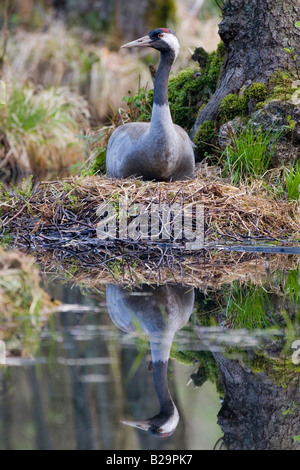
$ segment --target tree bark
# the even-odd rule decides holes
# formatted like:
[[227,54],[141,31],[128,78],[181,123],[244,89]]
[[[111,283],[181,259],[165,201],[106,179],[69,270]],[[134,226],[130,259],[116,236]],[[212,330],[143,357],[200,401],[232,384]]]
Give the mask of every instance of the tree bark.
[[128,42],[133,38],[137,38],[145,35],[148,31],[146,24],[146,14],[149,7],[149,0],[134,0],[129,2],[125,2],[122,0],[116,0],[116,11],[117,27],[118,31],[121,35],[123,42]]
[[299,445],[293,437],[299,434],[300,425],[299,406],[300,402],[299,391],[299,374],[296,373],[286,386],[277,385],[268,377],[267,373],[254,373],[237,361],[228,359],[220,353],[213,353],[218,365],[225,393],[225,397],[220,411],[218,415],[218,422],[224,433],[223,443],[228,450],[299,450]]
[[223,18],[219,26],[219,34],[225,46],[226,56],[220,76],[216,92],[197,118],[191,133],[192,139],[200,126],[206,120],[215,120],[221,100],[228,94],[239,90],[245,85],[249,85],[255,81],[266,82],[271,75],[278,69],[291,69],[294,65],[289,59],[289,55],[283,48],[292,48],[299,49],[300,37],[300,29],[295,27],[295,23],[300,20],[299,5],[299,0],[226,0],[223,9]]

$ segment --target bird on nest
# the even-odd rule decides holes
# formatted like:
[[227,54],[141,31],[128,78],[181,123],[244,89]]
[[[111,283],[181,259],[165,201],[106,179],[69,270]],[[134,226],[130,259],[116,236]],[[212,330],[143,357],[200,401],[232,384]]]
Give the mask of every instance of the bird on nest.
[[108,143],[106,160],[107,172],[109,176],[114,178],[141,177],[145,180],[170,181],[193,179],[194,175],[195,160],[192,142],[184,129],[177,125],[173,124],[168,101],[168,81],[171,69],[180,49],[180,45],[177,36],[172,30],[164,28],[156,28],[143,37],[134,41],[124,44],[121,48],[144,47],[150,47],[160,51],[160,62],[155,76],[152,114],[150,123],[138,122],[123,124],[116,129],[111,136]]

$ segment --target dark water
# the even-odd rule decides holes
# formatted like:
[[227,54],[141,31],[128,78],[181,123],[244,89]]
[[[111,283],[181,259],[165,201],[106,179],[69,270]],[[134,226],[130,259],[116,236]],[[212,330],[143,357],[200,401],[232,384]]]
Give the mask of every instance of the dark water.
[[[206,291],[182,285],[144,286],[129,290],[117,285],[109,285],[101,291],[85,290],[57,279],[46,278],[45,286],[49,293],[69,306],[45,322],[30,358],[10,357],[1,370],[0,449],[50,449],[151,450],[242,449],[299,449],[300,422],[299,371],[300,331],[299,327],[300,313],[299,271],[295,269],[287,272],[277,272],[261,284],[232,282]],[[144,421],[160,412],[159,400],[161,404],[160,424],[150,433],[122,422]],[[180,419],[175,419],[169,406],[173,402]],[[166,436],[171,429],[172,434],[163,438],[156,437],[162,428]]]

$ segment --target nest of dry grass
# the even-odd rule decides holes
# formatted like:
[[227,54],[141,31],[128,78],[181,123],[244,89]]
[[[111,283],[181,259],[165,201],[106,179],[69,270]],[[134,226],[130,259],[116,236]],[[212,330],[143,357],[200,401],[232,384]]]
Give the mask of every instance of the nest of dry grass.
[[[299,203],[273,199],[262,189],[237,188],[216,177],[212,179],[203,169],[198,168],[195,179],[190,181],[162,182],[146,182],[139,179],[129,179],[118,180],[103,176],[74,177],[62,181],[42,182],[32,187],[11,191],[2,196],[0,205],[2,226],[15,237],[17,232],[21,235],[38,235],[46,231],[50,234],[55,232],[62,238],[66,238],[76,231],[78,240],[83,237],[88,229],[96,236],[95,229],[99,220],[96,214],[97,208],[103,203],[118,203],[121,197],[126,200],[129,208],[141,204],[145,211],[152,205],[157,206],[163,204],[171,208],[176,205],[182,207],[198,205],[204,208],[205,224],[205,247],[211,246],[217,243],[233,242],[238,243],[258,241],[267,242],[297,242],[300,238],[300,218]],[[120,240],[116,236],[115,243],[133,241],[128,238]],[[149,245],[151,240],[137,240],[141,244]]]
[[[242,265],[238,260],[246,261],[245,271],[252,271],[249,261],[257,267],[258,255],[218,252],[220,246],[239,245],[242,250],[245,245],[278,245],[297,244],[300,238],[299,208],[296,203],[272,200],[262,189],[236,188],[198,168],[195,180],[169,183],[161,182],[145,182],[138,179],[119,180],[96,176],[70,178],[66,180],[39,183],[35,186],[12,191],[2,197],[0,206],[1,212],[2,234],[19,249],[51,254],[52,259],[45,264],[63,264],[76,273],[82,268],[96,269],[100,276],[91,275],[100,282],[98,277],[121,280],[128,283],[177,281],[198,284],[204,283],[207,276],[212,279],[224,278],[230,280],[230,276],[237,272],[236,264]],[[204,244],[194,249],[187,249],[186,240],[165,240],[146,238],[116,238],[98,239],[96,230],[99,219],[96,209],[103,203],[117,204],[121,197],[126,198],[129,209],[142,204],[143,211],[154,205],[165,204],[171,208],[176,204],[182,206],[197,204],[204,206]],[[230,273],[220,274],[225,265]],[[215,272],[211,257],[217,262]],[[266,271],[263,260],[262,271]]]
[[192,204],[204,205],[205,214],[205,239],[207,243],[223,240],[235,240],[242,241],[246,239],[267,240],[277,241],[291,239],[300,239],[300,217],[299,206],[294,203],[274,200],[263,191],[244,188],[238,188],[223,182],[219,179],[212,180],[204,174],[200,167],[196,173],[196,178],[191,181],[177,181],[172,183],[160,182],[146,182],[134,179],[115,180],[105,177],[100,179],[95,177],[85,178],[77,182],[73,180],[76,186],[75,190],[81,201],[91,197],[98,205],[104,201],[115,200],[120,197],[126,198],[129,206],[136,204],[143,204],[146,209],[152,204],[166,204],[170,206],[177,204],[184,206]]

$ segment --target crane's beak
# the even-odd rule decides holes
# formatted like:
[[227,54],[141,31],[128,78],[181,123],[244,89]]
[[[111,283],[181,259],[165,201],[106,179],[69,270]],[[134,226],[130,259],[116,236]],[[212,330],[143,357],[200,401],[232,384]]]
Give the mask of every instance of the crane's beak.
[[123,424],[147,431],[148,431],[150,426],[148,421],[129,421],[125,420],[120,422],[124,423]]
[[125,44],[120,47],[122,48],[141,47],[150,47],[152,42],[151,38],[148,35],[145,36],[138,39]]

